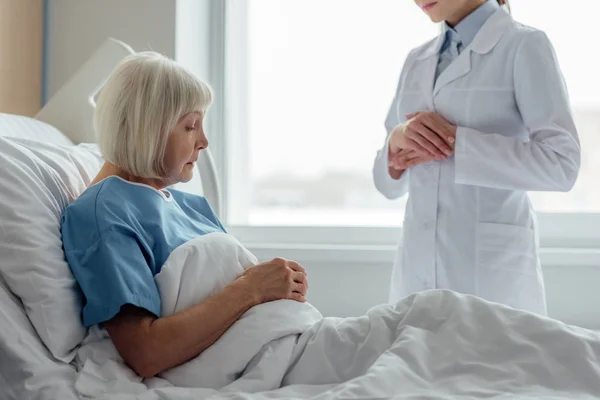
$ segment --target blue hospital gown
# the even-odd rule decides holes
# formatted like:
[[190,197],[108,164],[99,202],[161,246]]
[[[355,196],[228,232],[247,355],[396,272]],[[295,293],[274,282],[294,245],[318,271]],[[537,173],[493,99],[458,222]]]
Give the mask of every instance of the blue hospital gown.
[[62,217],[61,232],[66,259],[82,292],[84,303],[82,318],[86,327],[107,321],[114,317],[124,305],[130,304],[147,310],[156,316],[160,316],[161,305],[159,293],[154,278],[172,251],[186,242],[199,236],[225,230],[204,197],[185,193],[176,190],[160,191],[146,185],[129,182],[115,176],[111,176],[87,189],[80,197],[67,207]]

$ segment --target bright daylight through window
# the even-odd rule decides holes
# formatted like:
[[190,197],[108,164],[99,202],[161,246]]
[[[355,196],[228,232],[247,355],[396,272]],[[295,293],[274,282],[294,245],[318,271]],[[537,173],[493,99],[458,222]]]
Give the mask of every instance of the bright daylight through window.
[[[371,168],[377,150],[382,146],[385,136],[383,122],[392,98],[405,57],[410,50],[436,35],[439,28],[431,23],[411,0],[230,0],[228,8],[244,7],[243,30],[238,29],[227,35],[228,53],[234,55],[235,69],[228,63],[228,74],[236,74],[236,85],[227,86],[227,97],[236,99],[235,105],[227,108],[226,119],[236,120],[236,130],[228,132],[228,144],[246,143],[244,157],[238,157],[229,169],[227,190],[229,223],[241,225],[378,226],[401,225],[405,200],[389,201],[376,191],[372,182]],[[531,193],[533,203],[539,212],[598,212],[600,208],[600,187],[593,177],[600,168],[600,103],[597,89],[600,85],[598,60],[576,45],[587,39],[600,9],[600,2],[589,2],[585,13],[575,12],[569,2],[538,0],[512,0],[512,12],[517,20],[545,31],[553,42],[568,86],[582,145],[582,165],[579,181],[569,194]]]

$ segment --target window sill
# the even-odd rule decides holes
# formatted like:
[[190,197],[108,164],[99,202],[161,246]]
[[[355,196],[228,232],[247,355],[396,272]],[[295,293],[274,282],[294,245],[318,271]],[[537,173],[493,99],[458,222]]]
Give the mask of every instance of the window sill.
[[[244,244],[253,243],[261,246],[282,245],[293,248],[307,246],[314,249],[321,249],[333,246],[348,246],[352,249],[359,248],[369,248],[374,245],[378,250],[382,246],[396,247],[402,235],[402,228],[398,226],[393,227],[355,227],[351,226],[343,227],[315,226],[231,226],[227,230]],[[586,251],[600,248],[600,220],[600,214],[560,214],[542,213],[538,215],[540,243],[541,249],[576,249]]]

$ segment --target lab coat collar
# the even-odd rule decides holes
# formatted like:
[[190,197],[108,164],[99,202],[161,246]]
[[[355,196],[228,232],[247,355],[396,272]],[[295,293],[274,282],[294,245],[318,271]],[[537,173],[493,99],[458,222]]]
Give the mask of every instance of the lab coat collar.
[[486,54],[494,48],[507,30],[509,25],[513,22],[512,18],[508,12],[503,8],[499,8],[486,22],[473,40],[471,47],[472,51],[479,54]]
[[[492,50],[497,44],[505,32],[508,26],[512,21],[512,17],[506,12],[504,8],[499,8],[484,24],[471,43],[465,50],[469,49],[474,52],[480,54],[486,54]],[[438,55],[445,40],[446,30],[442,28],[442,32],[438,37],[427,44],[421,54],[416,59],[423,60]]]
[[487,20],[501,7],[496,0],[487,0],[481,5],[467,16],[453,28],[451,28],[445,23],[442,25],[446,26],[446,31],[451,30],[457,34],[463,44],[463,48],[468,47],[473,41]]

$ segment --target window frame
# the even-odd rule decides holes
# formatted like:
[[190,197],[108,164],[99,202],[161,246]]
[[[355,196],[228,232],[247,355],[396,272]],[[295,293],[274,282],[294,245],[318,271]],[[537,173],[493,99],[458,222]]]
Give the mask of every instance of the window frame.
[[[402,236],[402,229],[400,225],[396,227],[314,226],[253,226],[233,225],[228,227],[228,231],[238,238],[241,242],[259,245],[277,244],[293,246],[299,244],[321,246],[397,246]],[[537,213],[540,248],[556,249],[600,249],[600,214],[582,213]]]

